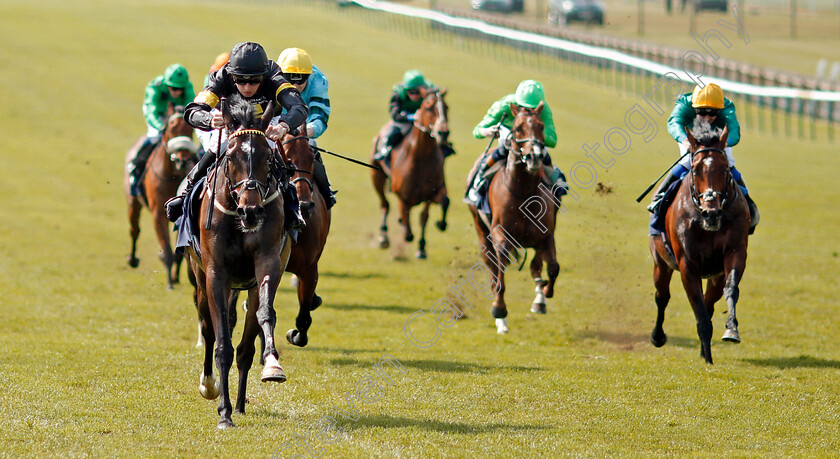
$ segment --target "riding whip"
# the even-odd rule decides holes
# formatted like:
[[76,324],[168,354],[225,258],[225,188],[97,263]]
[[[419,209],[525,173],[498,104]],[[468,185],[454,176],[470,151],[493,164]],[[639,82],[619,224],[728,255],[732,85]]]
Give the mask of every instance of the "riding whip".
[[378,166],[366,163],[338,154],[329,151],[318,147],[313,147],[315,150],[335,156],[336,156],[351,162],[357,164],[364,166],[384,172],[382,168]]
[[[216,180],[218,176],[218,169],[221,157],[221,141],[223,133],[223,128],[219,128],[219,134],[218,138],[213,183],[211,189],[211,204],[208,205],[206,221],[205,230],[209,230],[211,226],[213,207],[213,203],[215,200],[215,192]],[[220,100],[219,109],[222,115],[224,114],[225,97],[221,97]]]
[[681,156],[670,166],[649,186],[648,186],[638,198],[636,198],[636,202],[640,202],[653,188],[669,171],[681,161],[684,157],[691,152],[687,152]]

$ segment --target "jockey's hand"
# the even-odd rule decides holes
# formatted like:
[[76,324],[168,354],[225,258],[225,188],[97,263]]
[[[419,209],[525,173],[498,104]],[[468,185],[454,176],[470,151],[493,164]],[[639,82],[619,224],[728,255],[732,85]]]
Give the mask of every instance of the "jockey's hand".
[[224,119],[223,116],[220,111],[215,111],[211,120],[211,127],[214,129],[220,129],[225,127]]
[[311,126],[307,126],[306,129],[306,136],[311,138],[312,137],[314,136],[314,130]]
[[687,137],[686,137],[679,142],[681,149],[682,152],[688,152],[690,148],[690,143]]
[[495,136],[499,131],[499,127],[497,126],[490,126],[492,127],[479,128],[479,133],[482,137],[482,138],[490,136]]
[[289,130],[289,125],[285,121],[281,121],[275,125],[269,126],[266,130],[266,136],[274,142],[278,142]]

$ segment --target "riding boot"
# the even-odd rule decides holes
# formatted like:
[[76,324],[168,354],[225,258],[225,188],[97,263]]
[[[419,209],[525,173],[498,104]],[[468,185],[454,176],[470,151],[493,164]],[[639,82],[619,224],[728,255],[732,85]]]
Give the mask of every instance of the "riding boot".
[[205,154],[186,176],[186,187],[182,193],[173,197],[166,201],[165,205],[167,218],[169,221],[174,222],[183,214],[183,206],[185,198],[189,195],[197,181],[206,176],[208,170],[213,163],[215,158],[214,154]]
[[127,170],[129,174],[129,183],[132,196],[138,196],[140,192],[139,188],[141,175],[145,169],[148,159],[157,142],[153,142],[150,138],[146,137],[143,142],[134,158],[129,163],[127,166]]
[[375,153],[373,159],[377,161],[382,161],[386,163],[390,163],[390,154],[393,147],[387,143]]
[[647,206],[647,210],[653,214],[657,214],[659,209],[660,204],[664,197],[666,191],[671,184],[676,181],[679,180],[679,176],[672,173],[667,175],[666,179],[663,181],[657,189],[652,199],[651,203]]
[[285,184],[281,185],[283,189],[284,210],[285,220],[284,224],[286,229],[289,231],[298,230],[304,228],[306,225],[305,221],[300,211],[299,202],[295,188],[286,182]]
[[495,164],[496,160],[491,156],[476,168],[475,172],[468,184],[464,201],[471,204],[478,204],[480,190],[484,187],[486,180],[484,177],[486,171]]
[[544,165],[543,171],[546,177],[551,190],[555,198],[559,201],[562,197],[568,193],[569,186],[563,173],[556,167],[552,165]]
[[736,183],[741,189],[747,201],[750,213],[750,225],[749,234],[752,235],[760,219],[760,215],[756,205],[752,199],[749,194],[748,189],[744,181],[742,176],[738,173],[735,179]]
[[330,183],[326,173],[325,168],[320,158],[320,155],[316,155],[316,160],[313,164],[313,179],[321,194],[324,198],[328,209],[335,205],[336,201],[335,194],[331,189]]

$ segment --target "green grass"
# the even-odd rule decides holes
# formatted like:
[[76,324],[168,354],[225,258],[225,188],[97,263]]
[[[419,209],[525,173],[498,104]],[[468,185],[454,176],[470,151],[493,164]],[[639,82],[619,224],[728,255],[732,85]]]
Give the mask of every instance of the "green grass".
[[[742,345],[720,343],[724,316],[715,314],[714,367],[701,361],[692,312],[676,279],[665,326],[671,341],[659,350],[647,342],[655,314],[646,232],[647,212],[633,200],[675,157],[675,148],[662,129],[649,145],[633,136],[633,147],[597,179],[613,189],[605,196],[585,188],[558,221],[557,240],[561,274],[546,317],[527,313],[533,287],[526,273],[511,271],[507,279],[511,334],[496,336],[487,300],[465,288],[472,308],[430,348],[416,348],[404,337],[404,323],[415,310],[429,311],[479,259],[475,232],[461,197],[465,174],[486,143],[469,135],[489,104],[526,77],[542,80],[555,115],[560,146],[551,153],[564,170],[585,159],[580,144],[601,142],[605,131],[623,124],[624,113],[640,100],[590,82],[486,60],[437,42],[424,42],[365,24],[356,13],[300,4],[136,1],[120,4],[94,0],[29,2],[9,0],[0,4],[0,69],[5,109],[0,117],[2,203],[0,207],[0,301],[4,317],[0,343],[0,443],[8,456],[112,456],[265,457],[296,436],[306,436],[332,408],[349,409],[345,397],[385,354],[398,359],[406,373],[388,372],[393,381],[374,403],[356,403],[359,417],[338,422],[345,434],[322,450],[326,457],[707,456],[825,456],[840,450],[835,430],[840,416],[837,299],[839,194],[836,190],[837,148],[834,144],[761,136],[747,130],[735,154],[762,212],[762,223],[753,237],[739,304]],[[148,215],[143,217],[138,270],[124,264],[129,242],[121,187],[123,152],[143,130],[140,107],[144,85],[173,61],[184,63],[197,83],[215,55],[243,39],[262,42],[272,58],[288,45],[305,47],[329,77],[334,113],[322,147],[365,159],[372,136],[386,119],[389,89],[409,66],[449,89],[452,136],[459,153],[446,164],[452,205],[449,231],[429,230],[427,262],[413,259],[415,246],[396,243],[387,252],[375,248],[378,212],[366,170],[329,156],[325,163],[340,197],[323,261],[319,292],[326,302],[315,314],[308,347],[301,349],[285,344],[282,336],[293,324],[297,301],[285,282],[276,304],[282,363],[290,379],[283,385],[259,383],[259,366],[252,370],[247,415],[233,417],[239,428],[217,433],[215,403],[201,399],[196,387],[203,353],[194,348],[196,325],[189,287],[167,292]],[[435,328],[429,314],[415,321],[416,337],[430,338]],[[391,216],[391,240],[399,239],[395,217]]]

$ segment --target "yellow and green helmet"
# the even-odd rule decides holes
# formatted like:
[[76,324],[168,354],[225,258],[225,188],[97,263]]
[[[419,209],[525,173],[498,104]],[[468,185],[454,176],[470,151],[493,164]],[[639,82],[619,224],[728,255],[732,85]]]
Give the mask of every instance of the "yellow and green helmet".
[[180,64],[172,64],[165,70],[163,82],[168,86],[173,88],[184,89],[189,85],[189,78],[187,70]]
[[516,104],[522,107],[533,109],[537,107],[540,102],[544,102],[545,98],[542,84],[534,80],[525,80],[520,82],[516,90],[515,99]]

